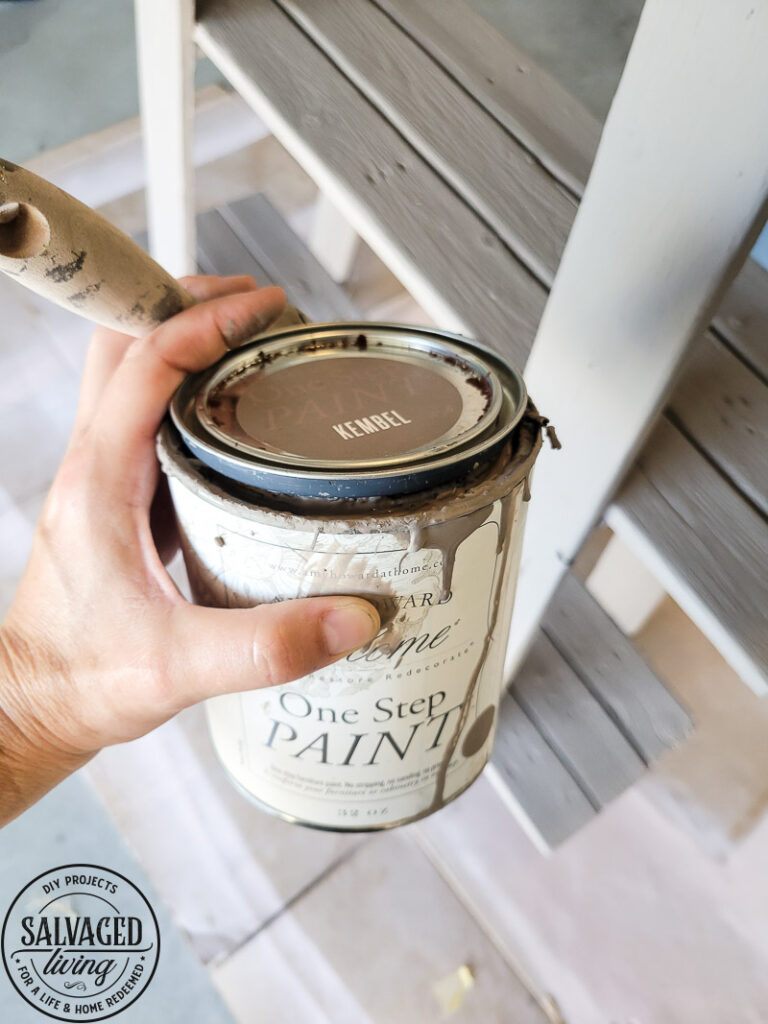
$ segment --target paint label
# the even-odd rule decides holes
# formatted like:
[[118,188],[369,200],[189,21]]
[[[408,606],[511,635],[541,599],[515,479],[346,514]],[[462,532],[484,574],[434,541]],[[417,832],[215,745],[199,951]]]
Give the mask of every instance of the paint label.
[[415,551],[408,533],[336,534],[283,529],[240,518],[208,503],[172,477],[171,488],[184,539],[185,556],[195,599],[206,604],[241,607],[285,598],[329,594],[372,596],[393,621],[367,646],[329,667],[289,684],[214,698],[207,708],[213,742],[222,764],[242,789],[273,810],[306,823],[344,829],[380,827],[412,819],[437,808],[467,786],[482,770],[492,747],[522,530],[522,490],[488,508],[458,545],[448,590],[444,590],[447,551],[430,545],[434,540],[427,530]]

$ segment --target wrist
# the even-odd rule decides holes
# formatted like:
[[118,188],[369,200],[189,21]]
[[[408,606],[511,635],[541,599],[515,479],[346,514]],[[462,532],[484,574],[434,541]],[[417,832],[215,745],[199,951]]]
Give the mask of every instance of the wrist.
[[56,706],[69,689],[63,666],[58,666],[15,628],[4,625],[0,627],[0,826],[20,813],[89,759],[90,753],[70,747],[59,738],[54,727],[55,720],[66,715],[66,706]]

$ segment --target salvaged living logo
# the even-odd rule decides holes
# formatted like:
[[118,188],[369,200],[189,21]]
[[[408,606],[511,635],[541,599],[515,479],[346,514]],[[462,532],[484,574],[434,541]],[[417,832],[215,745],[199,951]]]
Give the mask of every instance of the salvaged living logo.
[[6,915],[2,932],[2,956],[7,974],[19,994],[38,1011],[61,1021],[97,1021],[116,1015],[136,1001],[150,983],[158,962],[160,939],[156,916],[142,892],[129,880],[115,871],[93,865],[68,865],[49,870],[33,879],[16,897]]

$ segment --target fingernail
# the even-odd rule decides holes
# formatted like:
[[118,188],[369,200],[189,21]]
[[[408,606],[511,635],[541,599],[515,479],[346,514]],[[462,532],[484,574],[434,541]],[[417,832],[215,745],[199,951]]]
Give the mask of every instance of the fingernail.
[[329,654],[335,656],[355,650],[371,640],[378,630],[379,625],[375,610],[371,607],[357,602],[345,602],[334,607],[323,615],[322,626],[326,647]]

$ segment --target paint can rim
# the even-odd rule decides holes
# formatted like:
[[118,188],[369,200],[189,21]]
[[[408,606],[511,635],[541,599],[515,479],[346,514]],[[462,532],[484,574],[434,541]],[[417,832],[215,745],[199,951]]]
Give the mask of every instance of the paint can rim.
[[[325,499],[388,496],[425,490],[461,477],[492,461],[509,439],[525,413],[528,396],[521,375],[499,354],[465,337],[432,328],[360,321],[302,325],[263,335],[228,354],[212,367],[185,379],[169,406],[171,418],[190,452],[210,468],[228,479],[272,493]],[[458,419],[436,438],[422,433],[417,444],[389,456],[378,455],[344,459],[321,457],[283,450],[269,450],[261,434],[246,435],[237,417],[247,397],[259,417],[263,405],[253,398],[255,385],[266,395],[281,387],[280,374],[301,373],[303,363],[315,374],[322,361],[326,373],[333,371],[332,360],[355,360],[354,369],[364,368],[370,374],[385,366],[404,374],[429,373],[447,396],[458,395]],[[216,418],[216,405],[225,401],[232,410],[226,423]]]

